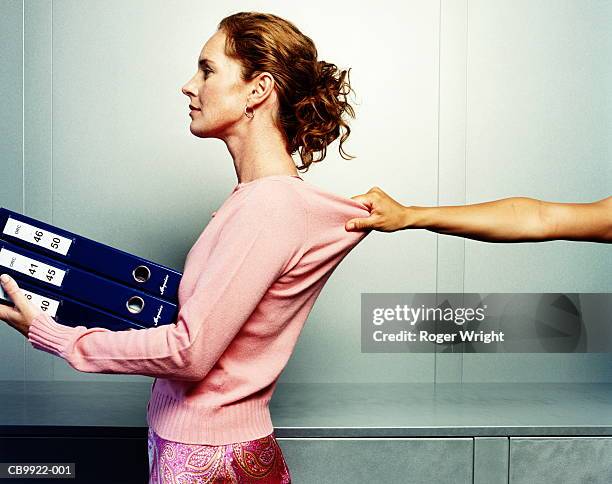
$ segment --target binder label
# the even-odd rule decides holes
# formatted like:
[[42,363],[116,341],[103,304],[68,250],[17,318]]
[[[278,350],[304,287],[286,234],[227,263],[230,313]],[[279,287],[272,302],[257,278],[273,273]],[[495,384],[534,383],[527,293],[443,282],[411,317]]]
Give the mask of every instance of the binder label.
[[42,311],[46,313],[51,317],[55,317],[59,306],[59,301],[54,300],[44,296],[39,295],[21,288],[22,293],[36,306],[38,306]]
[[3,231],[3,233],[25,241],[45,248],[63,255],[66,255],[73,241],[69,239],[18,220],[9,217]]
[[44,282],[52,284],[59,287],[62,283],[66,271],[60,269],[16,253],[3,247],[0,251],[0,265],[6,267]]

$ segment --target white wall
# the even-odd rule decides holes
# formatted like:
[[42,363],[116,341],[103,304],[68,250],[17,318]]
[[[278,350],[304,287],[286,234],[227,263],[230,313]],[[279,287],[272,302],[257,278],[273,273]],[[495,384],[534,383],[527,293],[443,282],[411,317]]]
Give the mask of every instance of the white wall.
[[[289,19],[316,42],[320,58],[351,69],[357,116],[345,149],[358,158],[347,162],[339,157],[336,143],[329,149],[327,158],[303,176],[309,181],[348,198],[377,185],[405,204],[434,206],[470,203],[512,196],[526,196],[556,201],[593,201],[612,193],[612,33],[612,3],[601,1],[477,1],[285,2],[275,1],[243,2],[182,1],[13,0],[2,4],[3,55],[7,61],[0,85],[9,92],[7,134],[1,152],[3,172],[12,174],[1,179],[0,204],[108,244],[182,270],[185,255],[236,181],[230,157],[222,141],[198,139],[189,133],[188,101],[179,89],[193,73],[199,50],[224,16],[243,10],[267,11]],[[405,382],[518,381],[612,381],[610,354],[573,355],[467,354],[360,354],[360,293],[374,292],[611,292],[612,252],[610,245],[587,243],[489,244],[421,231],[388,234],[373,233],[342,262],[319,297],[281,381]],[[0,366],[0,380],[150,380],[146,377],[79,373],[60,359],[34,349],[11,328],[1,326],[0,352],[9,363]],[[22,156],[19,125],[24,123]],[[24,82],[25,96],[17,89]]]

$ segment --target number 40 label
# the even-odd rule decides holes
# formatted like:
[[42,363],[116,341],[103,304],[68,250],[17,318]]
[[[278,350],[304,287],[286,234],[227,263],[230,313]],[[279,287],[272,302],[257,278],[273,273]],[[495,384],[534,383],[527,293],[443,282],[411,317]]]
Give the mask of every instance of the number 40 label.
[[35,306],[39,307],[42,311],[47,313],[51,317],[55,317],[59,306],[59,301],[39,295],[30,291],[26,291],[25,289],[21,289],[26,298],[30,300]]

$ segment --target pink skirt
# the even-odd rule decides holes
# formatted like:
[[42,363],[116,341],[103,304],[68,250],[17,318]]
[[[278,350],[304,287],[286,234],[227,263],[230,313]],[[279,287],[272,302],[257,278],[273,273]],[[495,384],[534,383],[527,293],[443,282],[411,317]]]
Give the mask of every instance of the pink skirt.
[[273,433],[267,436],[254,440],[223,445],[211,445],[189,444],[165,440],[149,428],[148,435],[149,475],[149,484],[182,484],[193,483],[210,484],[233,483],[286,484],[291,483],[291,477],[281,450]]

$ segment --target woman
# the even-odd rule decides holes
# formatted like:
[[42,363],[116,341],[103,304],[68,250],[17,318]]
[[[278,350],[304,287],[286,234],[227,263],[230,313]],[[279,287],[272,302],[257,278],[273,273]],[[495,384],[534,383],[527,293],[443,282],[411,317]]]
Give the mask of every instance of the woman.
[[334,268],[366,234],[346,232],[344,220],[369,214],[364,204],[324,191],[302,180],[290,155],[299,152],[304,170],[325,157],[326,147],[345,129],[339,148],[351,131],[341,117],[345,112],[355,116],[346,99],[346,71],[338,72],[335,65],[317,59],[316,46],[291,23],[271,14],[239,13],[222,20],[216,33],[206,42],[200,54],[197,72],[181,90],[190,99],[191,133],[201,138],[223,139],[233,159],[238,182],[187,255],[179,292],[179,314],[175,324],[149,329],[113,332],[104,328],[64,327],[30,304],[12,279],[3,286],[17,308],[0,307],[0,317],[24,334],[34,347],[64,358],[75,369],[86,372],[136,374],[155,377],[148,409],[150,464],[150,482],[184,482],[199,478],[206,482],[290,483],[290,474],[275,438],[268,406],[277,381],[290,356],[305,321],[317,297]]
[[612,243],[612,196],[590,203],[561,203],[544,201],[525,197],[514,197],[464,206],[425,207],[413,206],[403,206],[378,187],[374,187],[365,194],[357,195],[351,199],[364,203],[372,213],[366,218],[354,218],[346,221],[346,230],[374,230],[389,232],[405,229],[425,229],[444,234],[459,236],[486,242],[530,242],[560,240]]

